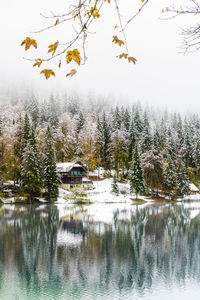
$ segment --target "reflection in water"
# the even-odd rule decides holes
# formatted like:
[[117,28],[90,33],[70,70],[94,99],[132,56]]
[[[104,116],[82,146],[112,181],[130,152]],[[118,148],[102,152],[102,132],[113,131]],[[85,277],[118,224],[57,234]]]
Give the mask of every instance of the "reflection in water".
[[[64,213],[59,217],[59,207],[53,206],[21,206],[4,206],[0,208],[0,299],[110,299],[144,299],[147,295],[149,299],[156,299],[155,295],[150,297],[151,293],[162,291],[166,293],[175,288],[186,288],[190,284],[197,285],[200,279],[200,219],[199,215],[200,209],[193,210],[185,205],[155,206],[150,206],[143,208],[137,208],[128,206],[122,209],[111,209],[112,217],[107,224],[99,218],[95,218],[95,212],[99,211],[99,206],[88,207],[88,210],[80,207],[65,207]],[[101,206],[106,213],[112,206],[108,205]]]

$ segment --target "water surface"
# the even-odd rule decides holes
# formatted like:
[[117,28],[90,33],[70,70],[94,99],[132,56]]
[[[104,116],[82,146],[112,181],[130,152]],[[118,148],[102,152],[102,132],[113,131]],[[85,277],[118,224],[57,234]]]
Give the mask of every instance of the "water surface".
[[99,204],[87,206],[53,205],[34,206],[6,205],[0,207],[0,300],[49,299],[140,299],[190,299],[188,298],[199,299],[200,291],[200,202],[191,202],[182,204],[135,206],[120,204]]

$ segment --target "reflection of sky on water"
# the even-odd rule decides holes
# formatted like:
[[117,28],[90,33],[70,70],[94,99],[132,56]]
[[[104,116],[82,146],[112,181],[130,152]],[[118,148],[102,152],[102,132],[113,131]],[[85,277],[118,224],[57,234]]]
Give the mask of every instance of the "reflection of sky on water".
[[200,261],[200,204],[196,202],[188,202],[171,205],[153,205],[139,206],[108,204],[102,204],[86,206],[29,206],[1,206],[0,211],[0,299],[114,299],[170,299],[189,299],[187,298],[199,299]]

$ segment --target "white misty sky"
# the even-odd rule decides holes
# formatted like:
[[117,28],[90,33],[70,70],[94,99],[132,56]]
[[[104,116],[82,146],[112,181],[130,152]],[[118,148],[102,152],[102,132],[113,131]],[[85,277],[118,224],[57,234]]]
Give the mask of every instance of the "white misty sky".
[[[112,5],[108,4],[104,16],[96,21],[92,29],[97,34],[91,34],[87,48],[88,59],[87,64],[78,69],[78,73],[72,78],[66,78],[65,74],[73,67],[63,63],[62,71],[56,70],[56,79],[52,78],[47,81],[39,73],[40,69],[32,68],[32,63],[22,59],[23,56],[30,57],[41,57],[41,53],[45,53],[49,44],[53,43],[58,39],[67,40],[72,32],[70,28],[64,25],[60,25],[48,32],[34,35],[29,32],[41,29],[48,23],[40,15],[40,13],[47,14],[51,11],[60,12],[69,4],[70,0],[34,0],[18,0],[0,1],[1,19],[0,17],[1,35],[0,58],[1,71],[0,76],[0,88],[5,87],[11,91],[14,87],[18,89],[35,88],[41,93],[77,91],[85,95],[89,93],[98,94],[124,101],[134,102],[139,101],[157,106],[161,106],[182,111],[198,111],[200,107],[200,83],[200,52],[187,55],[180,54],[181,37],[180,32],[185,25],[192,25],[195,21],[194,17],[182,17],[171,20],[161,20],[161,9],[173,2],[177,4],[187,2],[186,0],[150,0],[150,4],[146,8],[127,29],[127,36],[130,55],[137,57],[137,64],[133,65],[115,58],[119,54],[126,50],[112,44],[112,35],[116,34],[120,37],[113,27],[116,23],[115,12]],[[36,38],[41,52],[34,50],[26,51],[19,44],[27,36]],[[123,16],[137,11],[137,2],[140,6],[140,0],[134,0],[135,6],[130,9],[133,0],[122,1],[121,11]],[[54,62],[50,66],[54,66]]]

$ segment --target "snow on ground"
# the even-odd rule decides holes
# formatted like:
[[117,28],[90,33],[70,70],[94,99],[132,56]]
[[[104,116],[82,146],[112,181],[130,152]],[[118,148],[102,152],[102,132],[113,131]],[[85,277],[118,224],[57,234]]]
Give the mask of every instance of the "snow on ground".
[[126,184],[118,183],[119,189],[121,191],[126,191],[127,193],[128,194],[123,194],[119,193],[119,196],[118,196],[113,193],[112,192],[112,187],[111,187],[113,180],[112,178],[108,178],[100,181],[95,181],[93,182],[94,186],[94,190],[89,191],[87,192],[88,196],[89,199],[93,202],[97,203],[116,202],[127,202],[131,203],[132,202],[129,192],[129,184]]
[[[86,191],[89,200],[93,203],[132,203],[131,197],[132,198],[134,198],[134,195],[130,195],[129,193],[130,187],[129,183],[118,183],[119,190],[120,192],[118,197],[116,194],[112,193],[112,184],[113,180],[114,179],[110,178],[102,180],[98,181],[93,181],[94,188],[95,189]],[[67,196],[73,195],[70,191],[66,191],[60,188],[59,191],[59,197],[57,203],[62,204],[67,203],[65,202],[72,203],[75,201],[71,200],[66,200]],[[151,202],[151,200],[147,199],[146,200],[144,196],[139,198]]]

